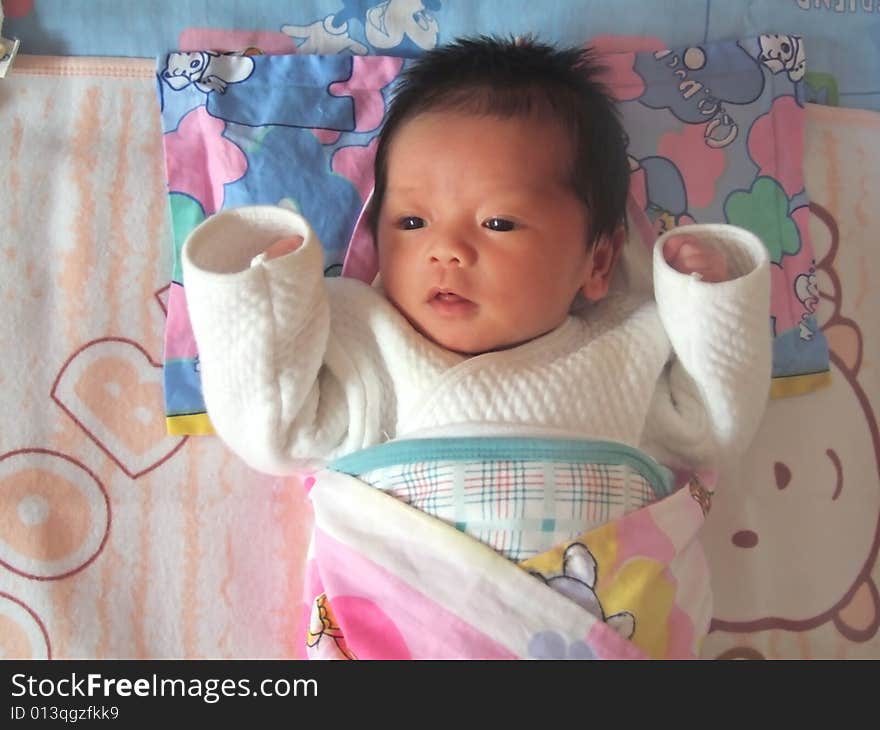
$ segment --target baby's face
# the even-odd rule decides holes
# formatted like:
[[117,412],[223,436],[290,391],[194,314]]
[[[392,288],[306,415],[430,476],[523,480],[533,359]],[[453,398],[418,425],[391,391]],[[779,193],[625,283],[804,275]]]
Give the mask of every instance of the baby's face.
[[381,278],[388,298],[422,334],[447,349],[471,355],[517,345],[551,331],[565,319],[576,294],[595,273],[588,245],[588,212],[568,181],[571,152],[565,133],[554,123],[533,118],[499,118],[438,111],[420,115],[401,126],[389,149],[386,192],[378,222],[378,246]]

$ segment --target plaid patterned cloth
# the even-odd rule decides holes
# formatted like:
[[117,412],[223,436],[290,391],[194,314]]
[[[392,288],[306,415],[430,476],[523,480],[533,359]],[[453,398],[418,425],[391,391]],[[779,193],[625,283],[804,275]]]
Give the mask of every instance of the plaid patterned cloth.
[[529,558],[658,499],[648,481],[638,472],[626,465],[613,465],[516,460],[452,461],[435,460],[393,465],[361,473],[361,479],[412,506],[444,521],[490,546],[511,560],[518,561]]

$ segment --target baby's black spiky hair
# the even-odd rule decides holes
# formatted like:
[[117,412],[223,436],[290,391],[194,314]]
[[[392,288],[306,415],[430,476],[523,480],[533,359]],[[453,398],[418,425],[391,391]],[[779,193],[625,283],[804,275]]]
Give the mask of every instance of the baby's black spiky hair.
[[570,174],[572,185],[589,209],[590,245],[601,237],[611,235],[625,223],[629,173],[626,151],[626,139],[616,106],[601,79],[604,70],[592,48],[556,48],[533,39],[480,36],[460,39],[428,51],[405,69],[398,79],[379,139],[375,161],[375,189],[369,213],[370,224],[375,236],[387,181],[387,159],[391,142],[402,125],[420,114],[430,111],[450,111],[507,118],[540,114],[556,120],[570,136],[572,155]]

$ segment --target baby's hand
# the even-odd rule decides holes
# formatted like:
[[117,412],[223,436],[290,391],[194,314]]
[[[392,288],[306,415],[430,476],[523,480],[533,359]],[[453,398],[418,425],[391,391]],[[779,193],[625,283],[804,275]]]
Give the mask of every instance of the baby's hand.
[[300,236],[292,236],[287,238],[281,239],[272,244],[265,252],[265,260],[277,258],[297,250],[302,244],[304,239]]
[[683,234],[670,237],[664,244],[663,252],[666,260],[673,269],[684,274],[697,274],[702,280],[713,283],[723,282],[729,279],[729,273],[726,258],[722,251],[702,242],[694,236]]

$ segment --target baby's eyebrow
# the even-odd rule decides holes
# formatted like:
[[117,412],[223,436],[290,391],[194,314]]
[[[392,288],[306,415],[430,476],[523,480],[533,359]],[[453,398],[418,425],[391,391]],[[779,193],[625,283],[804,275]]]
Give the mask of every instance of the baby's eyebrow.
[[414,185],[388,185],[386,188],[386,193],[397,193],[395,194],[408,193],[419,192],[421,187]]

